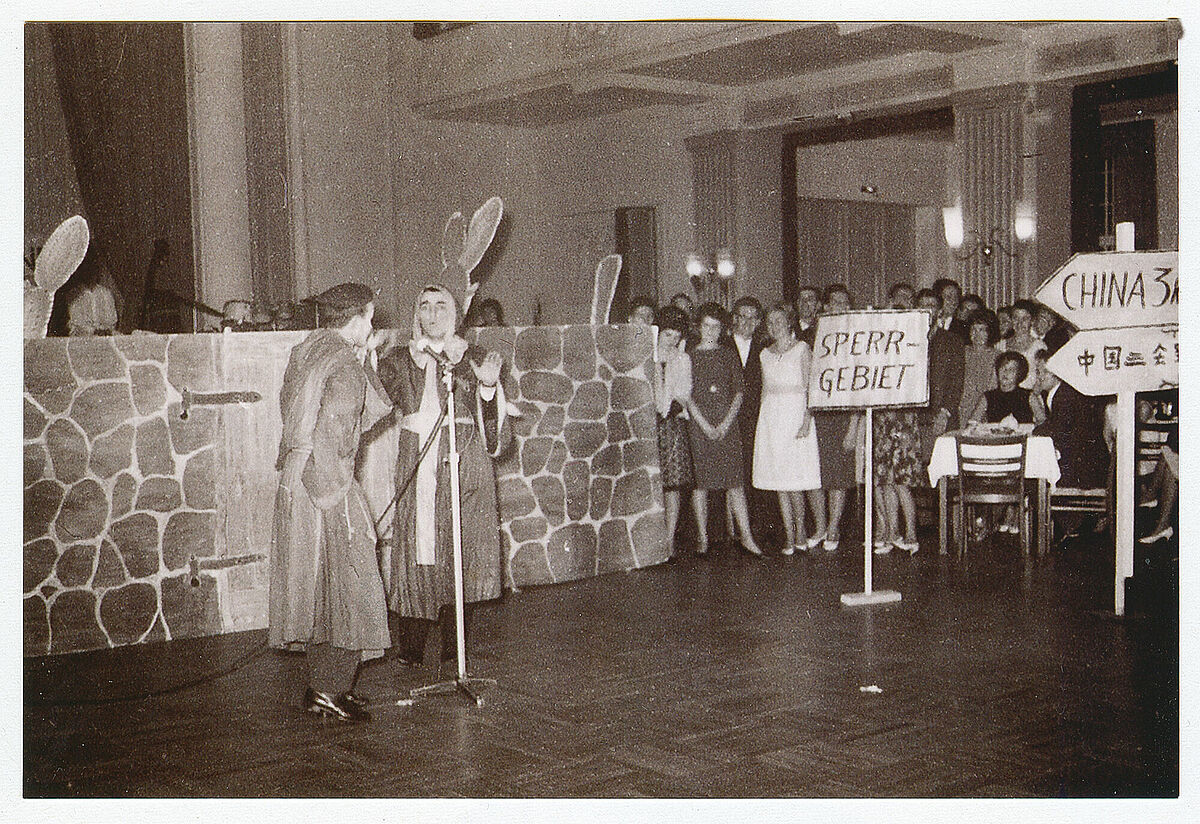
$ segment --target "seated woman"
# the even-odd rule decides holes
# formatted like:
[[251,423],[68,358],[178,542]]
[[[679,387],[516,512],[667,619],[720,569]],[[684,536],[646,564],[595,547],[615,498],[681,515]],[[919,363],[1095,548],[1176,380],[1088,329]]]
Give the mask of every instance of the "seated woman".
[[1041,425],[1046,419],[1046,410],[1040,395],[1020,385],[1029,374],[1029,364],[1023,354],[1013,351],[1004,351],[996,358],[995,365],[997,388],[986,391],[969,419],[973,422],[998,423],[1011,416],[1017,423]]
[[[1011,418],[1020,424],[1042,425],[1048,416],[1040,394],[1019,385],[1029,373],[1029,364],[1023,355],[1014,351],[1004,351],[996,358],[995,365],[997,388],[986,391],[978,403],[971,417],[971,422],[999,423]],[[1010,506],[1006,510],[1004,523],[999,527],[999,531],[1015,535],[1019,530],[1015,522],[1016,514],[1015,508]]]

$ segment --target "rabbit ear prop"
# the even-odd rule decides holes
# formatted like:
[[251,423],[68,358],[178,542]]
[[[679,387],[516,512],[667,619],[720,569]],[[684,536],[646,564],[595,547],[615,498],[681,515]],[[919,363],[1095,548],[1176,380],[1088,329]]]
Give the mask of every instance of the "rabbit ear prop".
[[466,240],[466,227],[461,212],[455,212],[448,218],[443,231],[441,260],[443,271],[453,264],[457,262],[462,255]]
[[591,319],[591,325],[602,325],[607,324],[615,291],[623,260],[620,254],[612,254],[603,258],[597,266],[595,274]]
[[90,240],[90,234],[87,222],[82,216],[76,215],[69,218],[56,227],[44,245],[36,260],[34,270],[34,283],[52,294],[64,284],[80,265],[87,251]]
[[463,249],[458,259],[459,264],[468,277],[481,260],[494,237],[503,214],[503,203],[500,197],[491,197],[472,216]]

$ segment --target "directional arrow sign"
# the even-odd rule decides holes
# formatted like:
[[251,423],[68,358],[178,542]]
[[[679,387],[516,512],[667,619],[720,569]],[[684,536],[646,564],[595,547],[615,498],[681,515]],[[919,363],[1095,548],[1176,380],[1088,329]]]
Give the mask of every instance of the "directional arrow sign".
[[1083,394],[1092,396],[1131,392],[1149,391],[1178,386],[1178,324],[1158,326],[1130,327],[1088,330],[1077,333],[1050,358],[1047,364],[1050,370]]
[[1080,330],[1126,326],[1148,326],[1178,322],[1178,251],[1147,251],[1143,252],[1103,252],[1076,254],[1037,288],[1033,296]]

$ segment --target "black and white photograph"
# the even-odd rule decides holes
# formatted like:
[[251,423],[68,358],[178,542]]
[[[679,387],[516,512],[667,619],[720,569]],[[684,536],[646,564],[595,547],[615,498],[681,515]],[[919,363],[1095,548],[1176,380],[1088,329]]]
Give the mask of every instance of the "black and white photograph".
[[23,259],[22,317],[0,362],[17,382],[5,419],[22,422],[21,615],[10,598],[13,820],[50,820],[79,803],[119,800],[129,815],[259,817],[317,821],[343,809],[267,806],[294,799],[349,801],[365,820],[896,820],[1188,821],[1188,585],[1179,565],[1190,499],[1180,481],[1180,195],[1187,172],[1189,21],[1167,3],[1062,10],[1019,3],[976,10],[882,6],[372,8],[25,6],[9,22],[10,159],[5,180],[24,195],[4,226]]

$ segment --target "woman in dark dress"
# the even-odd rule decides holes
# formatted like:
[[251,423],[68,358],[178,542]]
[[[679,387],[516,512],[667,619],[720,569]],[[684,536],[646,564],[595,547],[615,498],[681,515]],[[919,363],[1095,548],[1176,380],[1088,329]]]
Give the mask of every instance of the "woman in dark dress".
[[733,346],[724,344],[722,340],[728,328],[728,312],[717,304],[705,303],[697,312],[700,341],[690,352],[692,364],[692,391],[687,405],[690,416],[690,437],[695,484],[692,499],[698,532],[699,553],[707,552],[707,490],[727,490],[726,499],[742,536],[742,546],[754,555],[762,555],[751,534],[743,485],[744,479],[738,414],[743,400],[741,363]]
[[1039,425],[1047,419],[1046,410],[1040,395],[1019,385],[1029,373],[1029,365],[1024,355],[1014,350],[1001,353],[996,359],[997,388],[988,390],[979,401],[971,417],[972,421],[999,423],[1011,415],[1018,423]]
[[[1029,364],[1022,353],[1014,351],[1004,351],[996,359],[997,388],[986,391],[980,400],[971,419],[991,423],[1000,423],[1010,416],[1020,424],[1042,424],[1048,417],[1040,394],[1019,385],[1029,372]],[[1009,506],[1005,512],[1004,521],[998,529],[1002,532],[1013,534],[1018,532],[1015,507]]]

